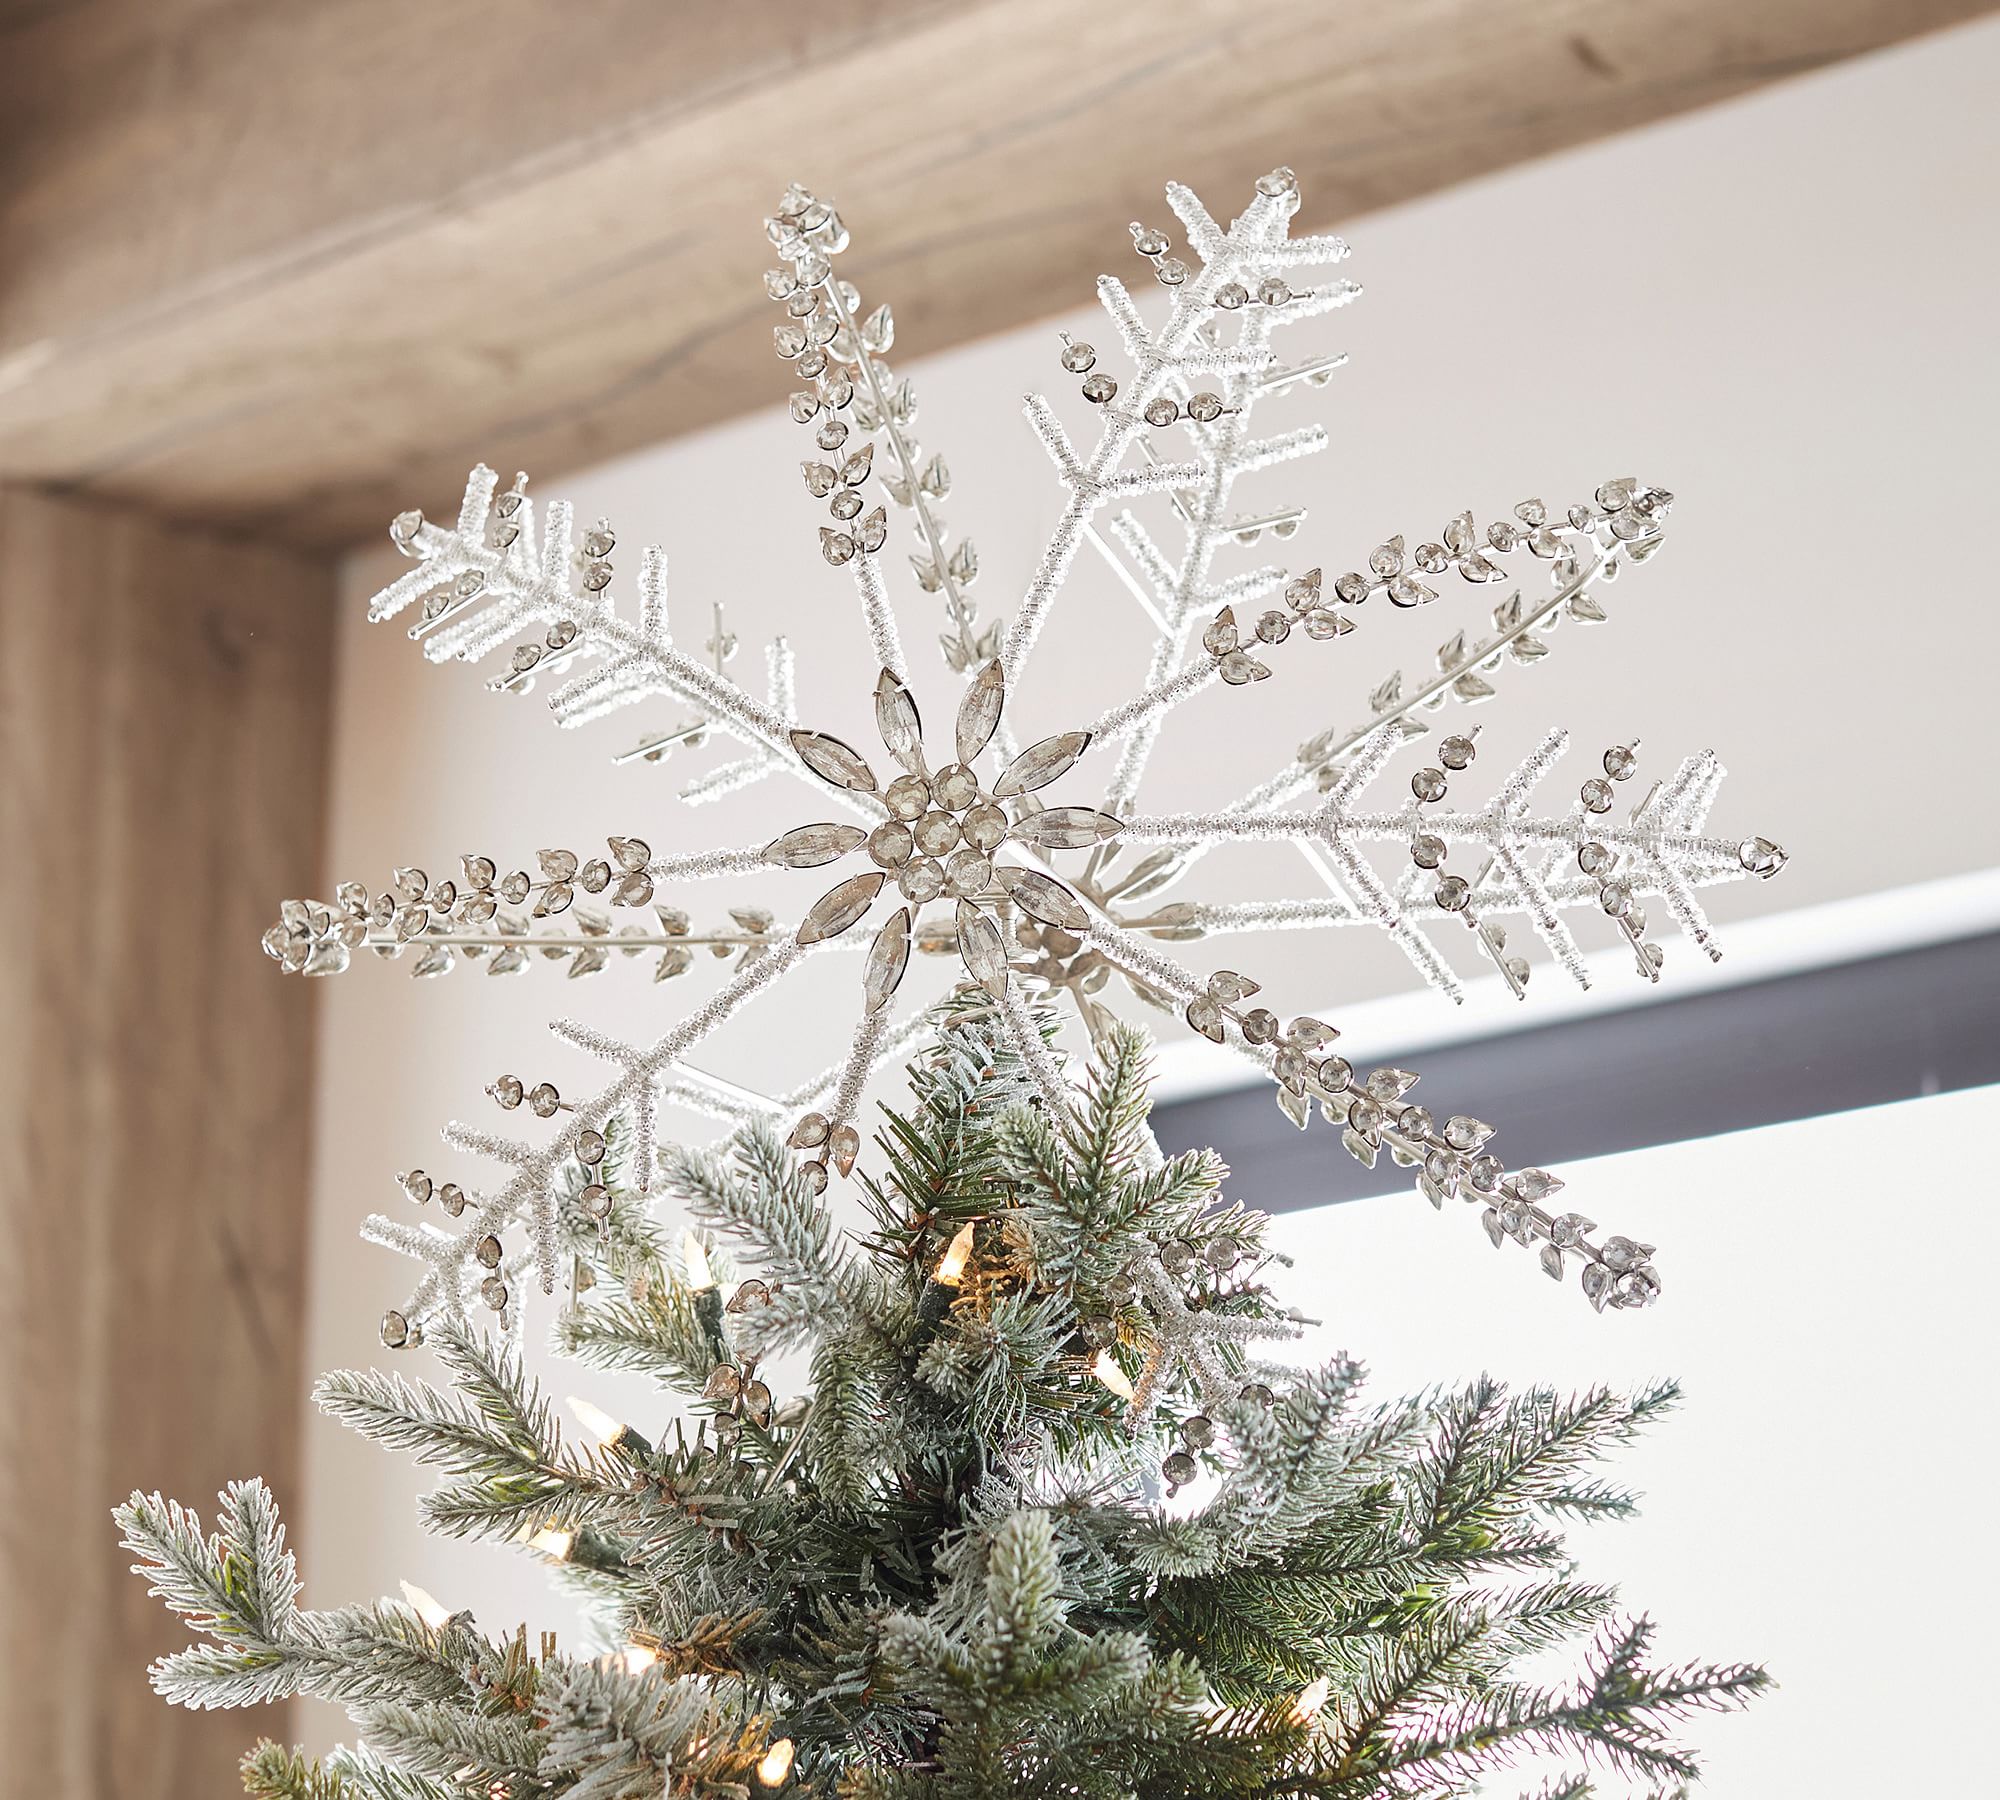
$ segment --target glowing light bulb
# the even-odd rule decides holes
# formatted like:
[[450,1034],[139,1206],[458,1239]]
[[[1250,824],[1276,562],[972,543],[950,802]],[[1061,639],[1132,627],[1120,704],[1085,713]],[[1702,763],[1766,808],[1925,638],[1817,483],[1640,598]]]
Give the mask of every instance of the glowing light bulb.
[[660,1658],[660,1652],[651,1646],[636,1642],[626,1646],[622,1653],[622,1660],[627,1671],[635,1675],[640,1674]]
[[1099,1351],[1091,1365],[1091,1374],[1108,1389],[1126,1401],[1135,1399],[1135,1388],[1108,1348]]
[[448,1610],[423,1588],[404,1580],[399,1584],[406,1601],[428,1627],[434,1630],[440,1629],[451,1616]]
[[1292,1708],[1292,1718],[1300,1724],[1309,1723],[1325,1705],[1330,1693],[1330,1679],[1323,1675],[1316,1678],[1303,1689],[1297,1697]]
[[705,1248],[700,1239],[690,1230],[684,1235],[683,1254],[687,1281],[691,1290],[698,1293],[712,1289],[716,1285]]
[[936,1268],[933,1279],[943,1286],[955,1287],[959,1285],[973,1246],[974,1223],[968,1220],[952,1239]]
[[792,1767],[794,1756],[794,1743],[788,1738],[782,1738],[773,1743],[758,1763],[756,1772],[760,1782],[767,1786],[777,1787],[785,1781]]
[[622,1423],[587,1400],[574,1396],[566,1398],[566,1404],[578,1422],[603,1444],[614,1444],[626,1429]]

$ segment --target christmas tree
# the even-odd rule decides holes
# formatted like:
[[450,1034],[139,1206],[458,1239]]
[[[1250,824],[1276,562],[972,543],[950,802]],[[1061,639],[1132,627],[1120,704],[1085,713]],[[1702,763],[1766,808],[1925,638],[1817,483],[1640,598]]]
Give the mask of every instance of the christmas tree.
[[[1169,190],[1198,267],[1145,225],[1132,235],[1169,307],[1157,326],[1116,280],[1098,290],[1134,370],[1124,391],[1090,345],[1065,337],[1060,362],[1102,430],[1082,453],[1044,398],[1028,407],[1068,497],[1018,612],[983,626],[970,595],[979,559],[938,515],[950,472],[913,439],[914,395],[886,364],[894,323],[832,271],[847,232],[830,206],[794,188],[771,222],[777,352],[793,366],[825,561],[850,573],[881,669],[871,709],[894,775],[795,716],[789,653],[774,646],[765,700],[734,683],[719,619],[704,663],[672,643],[661,554],[643,558],[636,623],[609,598],[615,537],[476,470],[455,527],[402,514],[392,534],[418,566],[376,599],[442,660],[512,650],[500,690],[564,674],[550,704],[565,725],[664,694],[697,713],[627,755],[650,763],[723,735],[742,749],[683,790],[699,803],[771,776],[800,779],[856,822],[809,821],[760,846],[662,855],[624,835],[601,858],[545,848],[536,875],[469,854],[456,881],[401,867],[386,890],[287,903],[265,946],[286,969],[333,975],[364,947],[436,976],[463,962],[504,975],[552,960],[576,977],[654,951],[657,979],[689,975],[703,946],[734,966],[720,988],[644,1047],[564,1023],[557,1035],[618,1071],[581,1100],[505,1075],[487,1090],[502,1109],[556,1123],[541,1146],[455,1125],[446,1140],[508,1171],[490,1192],[410,1170],[402,1189],[452,1225],[374,1218],[365,1230],[425,1271],[381,1327],[390,1349],[432,1349],[449,1385],[367,1370],[326,1376],[317,1397],[333,1417],[441,1469],[426,1524],[514,1544],[589,1602],[586,1643],[527,1642],[427,1597],[307,1612],[272,1494],[255,1480],[228,1489],[211,1532],[177,1503],[137,1494],[118,1516],[138,1567],[208,1640],[155,1666],[161,1693],[199,1707],[317,1696],[348,1708],[361,1742],[322,1767],[267,1743],[245,1759],[252,1794],[300,1797],[834,1795],[1372,1796],[1458,1793],[1531,1753],[1669,1788],[1695,1773],[1675,1721],[1757,1691],[1755,1667],[1655,1668],[1646,1625],[1571,1567],[1560,1525],[1633,1509],[1592,1471],[1675,1395],[1508,1393],[1491,1381],[1402,1401],[1367,1396],[1357,1362],[1297,1370],[1278,1351],[1298,1331],[1258,1214],[1231,1196],[1212,1152],[1164,1157],[1147,1126],[1147,1041],[1102,999],[1109,978],[1261,1068],[1295,1125],[1321,1114],[1364,1162],[1387,1151],[1434,1204],[1470,1201],[1494,1243],[1520,1243],[1614,1314],[1659,1295],[1651,1246],[1548,1208],[1559,1179],[1501,1165],[1478,1118],[1434,1119],[1400,1068],[1356,1073],[1326,1022],[1248,1005],[1260,984],[1230,968],[1195,974],[1163,946],[1272,929],[1381,928],[1445,994],[1461,983],[1428,931],[1453,926],[1518,996],[1529,974],[1499,918],[1519,913],[1578,980],[1589,974],[1565,913],[1600,914],[1648,981],[1663,967],[1640,902],[1652,896],[1712,956],[1696,887],[1782,867],[1775,844],[1702,835],[1722,768],[1696,755],[1611,823],[1635,750],[1613,745],[1565,812],[1528,811],[1566,742],[1553,732],[1484,807],[1444,804],[1477,757],[1476,731],[1444,734],[1401,805],[1365,812],[1362,794],[1438,711],[1490,698],[1497,669],[1539,661],[1555,624],[1602,620],[1601,587],[1658,549],[1671,496],[1623,478],[1564,511],[1531,499],[1481,532],[1466,513],[1414,550],[1392,537],[1349,574],[1213,571],[1224,548],[1296,531],[1299,510],[1232,511],[1236,478],[1322,447],[1317,426],[1252,437],[1258,400],[1318,385],[1339,357],[1277,363],[1271,334],[1352,299],[1354,284],[1294,285],[1346,246],[1289,234],[1297,185],[1280,169],[1225,229],[1184,189]],[[1515,562],[1546,577],[1440,647],[1435,679],[1378,683],[1364,726],[1322,732],[1221,813],[1139,813],[1138,786],[1167,715],[1200,692],[1263,682],[1286,639],[1340,640],[1371,594],[1410,609],[1438,599],[1426,575],[1512,585]],[[1159,633],[1145,684],[1078,729],[1020,746],[1005,705],[1080,546],[1110,560]],[[853,1041],[821,1078],[776,1096],[694,1066],[689,1052],[811,952],[863,950]],[[867,500],[879,444],[882,489],[916,526],[916,585],[944,604],[943,660],[959,684],[949,760],[934,764],[879,564],[889,514]],[[680,1410],[655,1437],[577,1400],[570,1426],[522,1371],[520,1333],[539,1285],[562,1353],[652,1377]],[[1327,888],[1324,900],[1160,901],[1212,851],[1247,837],[1295,844]],[[852,869],[787,924],[748,902],[698,928],[662,888],[846,860]],[[1093,806],[1044,799],[1104,742],[1121,748]],[[1160,499],[1185,538],[1176,559],[1129,509],[1096,526],[1106,505]],[[902,1061],[909,1088],[864,1143],[864,1087]],[[722,1121],[720,1143],[689,1148],[659,1129],[669,1106]],[[894,1005],[923,953],[949,973],[898,1021]],[[849,1182],[867,1230],[838,1228],[829,1177]],[[584,896],[657,918],[621,929]],[[1387,844],[1408,860],[1386,878],[1365,852]],[[1169,427],[1188,437],[1183,461],[1152,448]],[[1069,1005],[1088,1057],[1064,1050]]]

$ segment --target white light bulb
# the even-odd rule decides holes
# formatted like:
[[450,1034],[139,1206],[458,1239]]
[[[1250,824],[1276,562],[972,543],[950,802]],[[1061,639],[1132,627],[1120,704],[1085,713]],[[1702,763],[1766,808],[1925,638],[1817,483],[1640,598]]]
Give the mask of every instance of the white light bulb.
[[974,1223],[968,1220],[952,1239],[935,1270],[933,1278],[941,1285],[955,1287],[959,1285],[973,1246]]
[[1129,1378],[1107,1348],[1099,1351],[1091,1366],[1091,1372],[1105,1387],[1127,1402],[1135,1398],[1135,1389]]
[[689,1231],[684,1235],[683,1256],[688,1286],[695,1292],[707,1291],[716,1285],[705,1247],[693,1231]]
[[566,1398],[566,1404],[580,1425],[587,1430],[602,1444],[612,1444],[625,1429],[622,1423],[589,1401],[575,1396]]
[[399,1584],[406,1601],[428,1627],[434,1630],[441,1628],[451,1616],[448,1610],[423,1588],[404,1580]]
[[793,1741],[785,1737],[773,1743],[757,1764],[757,1774],[760,1782],[767,1786],[775,1787],[783,1784],[791,1769],[794,1756]]

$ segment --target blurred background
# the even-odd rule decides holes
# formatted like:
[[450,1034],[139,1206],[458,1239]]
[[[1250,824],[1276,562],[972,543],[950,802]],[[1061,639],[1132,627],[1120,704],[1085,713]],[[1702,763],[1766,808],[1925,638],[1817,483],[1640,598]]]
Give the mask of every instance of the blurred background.
[[[979,545],[981,617],[1012,612],[1060,499],[1018,403],[1035,388],[1083,427],[1057,330],[1106,338],[1092,279],[1135,272],[1126,220],[1169,221],[1160,186],[1182,179],[1226,218],[1274,163],[1298,170],[1302,228],[1345,232],[1362,301],[1294,334],[1350,359],[1326,387],[1271,402],[1277,426],[1323,420],[1334,447],[1242,497],[1309,508],[1281,560],[1345,569],[1383,538],[1632,475],[1677,495],[1666,552],[1481,713],[1481,769],[1505,768],[1560,724],[1584,758],[1639,738],[1649,777],[1710,746],[1729,768],[1711,829],[1785,845],[1783,876],[1713,891],[1721,963],[1670,931],[1658,989],[1599,938],[1586,994],[1544,957],[1521,1004],[1474,969],[1455,1009],[1371,932],[1284,939],[1287,993],[1340,1025],[1357,1065],[1410,1061],[1432,1106],[1493,1118],[1508,1162],[1558,1165],[1590,1217],[1659,1245],[1666,1296],[1651,1312],[1603,1318],[1381,1171],[1371,1177],[1163,1021],[1161,1136],[1223,1149],[1244,1200],[1282,1214],[1304,1307],[1394,1390],[1473,1374],[1574,1383],[1679,1373],[1692,1403],[1630,1461],[1649,1516],[1586,1545],[1682,1652],[1767,1658],[1783,1687],[1746,1717],[1705,1726],[1715,1796],[1957,1789],[1972,1771],[1961,1735],[1874,1728],[1903,1646],[1921,1645],[1935,1716],[1975,1706],[1979,1569],[1910,1565],[1917,1508],[1991,1478],[1991,1143],[2000,1108],[2000,816],[1989,797],[1996,628],[1984,598],[2000,267],[2000,25],[1975,4],[1554,0],[1350,5],[821,4],[808,16],[653,4],[0,0],[0,880],[13,941],[0,978],[7,1256],[0,1270],[0,1793],[179,1800],[234,1791],[233,1758],[259,1730],[324,1748],[344,1721],[172,1714],[144,1688],[145,1661],[181,1641],[115,1549],[107,1508],[137,1484],[204,1507],[224,1479],[264,1472],[291,1521],[314,1605],[420,1584],[491,1622],[575,1630],[535,1564],[420,1534],[421,1475],[318,1419],[306,1397],[319,1369],[385,1360],[376,1322],[409,1288],[404,1264],[354,1235],[411,1165],[476,1178],[436,1137],[445,1119],[486,1121],[492,1077],[583,1078],[543,1026],[557,1014],[648,1037],[716,985],[707,969],[655,986],[645,965],[419,981],[372,959],[324,985],[285,981],[257,949],[282,897],[630,832],[665,850],[759,841],[799,821],[789,792],[691,810],[673,796],[723,750],[612,764],[671,717],[638,712],[559,734],[537,694],[489,693],[486,669],[434,668],[364,600],[402,568],[383,529],[407,505],[447,519],[480,459],[617,526],[621,588],[647,542],[666,544],[678,637],[733,633],[747,685],[774,636],[797,648],[801,714],[863,744],[872,658],[820,549],[761,285],[763,218],[792,179],[839,203],[864,304],[892,303],[923,444],[951,463],[951,525]],[[1164,810],[1221,802],[1483,614],[1451,591],[1286,666],[1247,708],[1206,694],[1167,733],[1148,786]],[[1085,558],[1017,700],[1026,737],[1069,727],[1139,684],[1146,623],[1104,565]],[[707,1066],[768,1088],[823,1066],[852,1021],[852,966],[825,958],[716,1036]],[[919,698],[942,714],[951,677],[928,650],[936,599],[894,586]],[[1246,851],[1229,895],[1308,893],[1293,863]],[[657,1401],[608,1377],[551,1374],[651,1427]]]

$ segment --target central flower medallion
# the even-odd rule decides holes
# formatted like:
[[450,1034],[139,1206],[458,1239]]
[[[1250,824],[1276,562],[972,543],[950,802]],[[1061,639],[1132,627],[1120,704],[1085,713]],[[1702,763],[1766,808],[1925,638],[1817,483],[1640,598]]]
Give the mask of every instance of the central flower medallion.
[[829,888],[806,912],[796,936],[802,946],[833,938],[861,923],[891,881],[906,902],[880,927],[866,959],[863,1000],[870,1015],[887,1005],[906,968],[915,926],[925,906],[940,899],[954,903],[958,949],[968,974],[997,1000],[1006,997],[1008,978],[1006,939],[993,913],[1007,904],[1037,922],[1079,932],[1089,928],[1089,916],[1075,893],[1048,871],[1001,859],[1010,845],[1041,853],[1093,847],[1118,835],[1121,821],[1090,807],[1043,807],[1031,797],[1069,771],[1090,745],[1090,733],[1075,730],[1046,738],[1013,755],[987,785],[976,767],[999,729],[1005,701],[1004,677],[998,660],[985,663],[966,688],[955,723],[954,759],[933,771],[926,760],[920,714],[907,685],[884,667],[874,691],[876,722],[883,744],[901,771],[883,786],[863,756],[836,737],[802,729],[791,732],[792,745],[808,769],[835,788],[876,796],[886,816],[873,828],[818,822],[788,831],[767,847],[768,860],[793,867],[816,867],[863,853],[874,866]]

